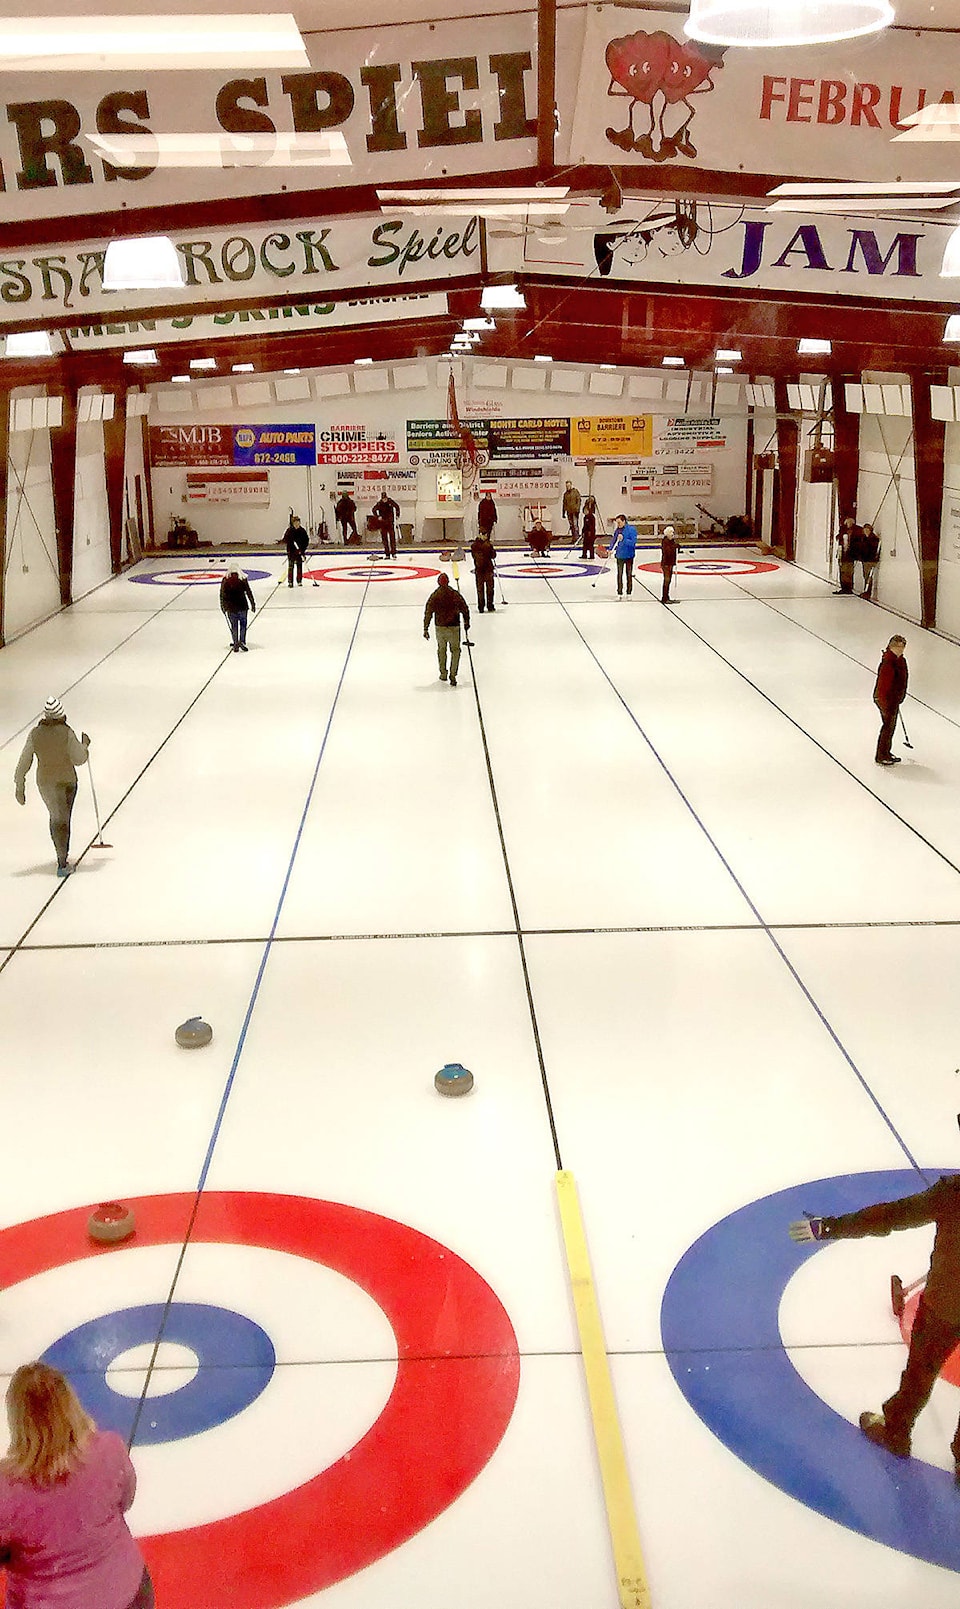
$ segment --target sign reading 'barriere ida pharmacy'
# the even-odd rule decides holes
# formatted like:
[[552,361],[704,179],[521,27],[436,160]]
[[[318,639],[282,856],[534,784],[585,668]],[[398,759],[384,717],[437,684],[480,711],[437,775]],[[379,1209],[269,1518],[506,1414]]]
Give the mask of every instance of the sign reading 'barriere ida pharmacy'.
[[77,324],[90,325],[161,303],[169,309],[198,303],[223,304],[230,300],[286,296],[313,300],[327,291],[414,283],[471,276],[479,271],[479,223],[474,217],[458,224],[425,225],[423,232],[411,219],[350,218],[267,227],[244,226],[232,229],[175,233],[172,237],[183,266],[185,285],[180,290],[112,292],[102,288],[106,242],[41,250],[21,249],[0,256],[0,326],[68,313],[75,315]]
[[926,104],[955,100],[960,76],[960,51],[955,33],[890,29],[876,39],[785,49],[716,48],[686,38],[683,12],[650,10],[607,4],[588,9],[569,161],[595,163],[624,162],[746,172],[880,180],[930,177],[930,150],[922,143],[891,144],[905,118]]

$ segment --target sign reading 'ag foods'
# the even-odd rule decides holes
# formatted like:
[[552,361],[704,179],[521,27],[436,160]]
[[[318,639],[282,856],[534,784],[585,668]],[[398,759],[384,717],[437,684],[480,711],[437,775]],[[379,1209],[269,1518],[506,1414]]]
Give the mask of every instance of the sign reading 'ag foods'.
[[168,306],[189,305],[281,295],[315,297],[319,291],[471,276],[479,271],[479,225],[475,218],[458,227],[426,225],[423,232],[407,219],[354,219],[258,228],[180,233],[173,238],[183,266],[185,285],[181,290],[111,292],[103,289],[104,242],[35,251],[26,249],[0,257],[0,326],[68,313],[78,314],[77,322],[87,324],[161,302]]

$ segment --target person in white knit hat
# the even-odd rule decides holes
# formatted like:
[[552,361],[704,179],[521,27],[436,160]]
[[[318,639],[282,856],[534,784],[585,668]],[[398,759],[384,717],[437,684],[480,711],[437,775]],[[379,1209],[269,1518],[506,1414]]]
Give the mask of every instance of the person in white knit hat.
[[15,778],[16,797],[19,804],[25,805],[25,779],[35,759],[37,764],[37,788],[49,812],[51,836],[57,853],[57,876],[67,876],[72,869],[68,863],[71,816],[77,790],[77,766],[87,763],[91,738],[84,732],[79,739],[67,723],[64,709],[58,697],[50,697],[46,701],[41,719],[28,735],[16,769]]

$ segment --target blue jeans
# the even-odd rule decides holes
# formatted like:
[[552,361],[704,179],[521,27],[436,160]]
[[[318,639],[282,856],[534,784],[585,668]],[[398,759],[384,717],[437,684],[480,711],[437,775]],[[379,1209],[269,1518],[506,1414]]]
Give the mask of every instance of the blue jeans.
[[227,617],[230,627],[233,645],[238,646],[246,643],[246,637],[248,609],[236,611],[226,611]]

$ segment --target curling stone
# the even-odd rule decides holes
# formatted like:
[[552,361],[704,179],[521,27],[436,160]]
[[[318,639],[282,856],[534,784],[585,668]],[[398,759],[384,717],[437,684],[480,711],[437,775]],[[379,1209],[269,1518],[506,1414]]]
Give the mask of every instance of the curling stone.
[[474,1086],[474,1074],[458,1063],[447,1064],[436,1073],[434,1082],[438,1092],[445,1096],[455,1097],[469,1094]]
[[200,1017],[192,1017],[177,1027],[175,1034],[176,1043],[182,1048],[200,1048],[206,1046],[212,1041],[213,1033],[212,1027]]
[[88,1231],[90,1238],[97,1242],[109,1244],[122,1242],[132,1236],[136,1227],[135,1216],[132,1209],[119,1202],[108,1202],[99,1205],[88,1220]]

